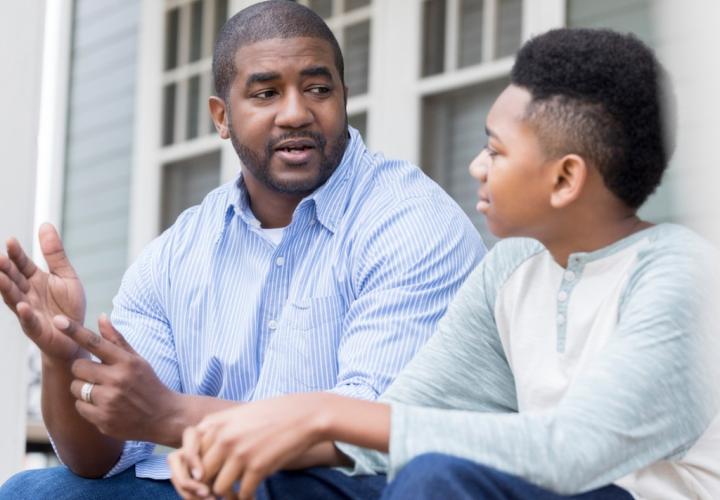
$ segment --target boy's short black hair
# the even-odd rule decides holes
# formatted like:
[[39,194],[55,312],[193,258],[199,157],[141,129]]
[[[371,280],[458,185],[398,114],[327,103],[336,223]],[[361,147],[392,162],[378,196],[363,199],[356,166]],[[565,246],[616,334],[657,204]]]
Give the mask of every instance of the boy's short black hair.
[[220,30],[214,46],[212,67],[215,89],[218,96],[226,100],[228,90],[236,75],[235,55],[241,47],[258,42],[275,38],[285,39],[299,37],[319,38],[328,42],[333,50],[336,66],[342,82],[344,83],[344,62],[341,50],[333,33],[320,16],[310,9],[291,0],[269,0],[248,7],[240,11],[229,19]]
[[674,97],[667,87],[666,74],[651,49],[632,34],[622,34],[606,29],[556,29],[531,39],[520,49],[511,73],[511,82],[528,90],[533,97],[525,113],[548,154],[558,157],[564,154],[577,153],[598,169],[608,189],[631,208],[639,208],[659,184],[674,148]]

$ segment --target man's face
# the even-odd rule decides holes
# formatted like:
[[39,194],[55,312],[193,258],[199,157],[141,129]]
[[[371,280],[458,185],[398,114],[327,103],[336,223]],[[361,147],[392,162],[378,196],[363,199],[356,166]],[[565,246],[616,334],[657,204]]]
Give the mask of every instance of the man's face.
[[335,65],[334,55],[330,45],[320,38],[270,39],[242,47],[237,52],[235,57],[237,73],[228,93],[226,107],[228,135],[246,170],[263,187],[273,192],[304,196],[315,190],[329,178],[340,163],[348,141],[345,90]]
[[520,87],[510,85],[497,98],[487,117],[488,144],[474,160],[470,166],[470,174],[480,181],[478,210],[485,215],[488,227],[492,233],[499,237],[518,236],[534,236],[543,234],[543,228],[552,218],[550,200],[553,183],[552,171],[546,167],[548,163],[546,156],[535,132],[525,119],[525,111],[531,100],[530,92]]

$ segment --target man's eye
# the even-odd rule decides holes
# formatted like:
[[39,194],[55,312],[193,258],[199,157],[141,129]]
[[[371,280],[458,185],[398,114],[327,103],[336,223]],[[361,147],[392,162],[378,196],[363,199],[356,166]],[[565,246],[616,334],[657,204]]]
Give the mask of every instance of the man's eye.
[[321,95],[329,93],[331,90],[330,88],[322,86],[318,86],[320,87],[312,87],[308,89],[308,92],[315,94]]
[[483,149],[484,149],[491,158],[493,158],[499,154],[488,145],[490,144],[486,144]]
[[268,99],[272,97],[277,94],[274,90],[264,90],[253,95],[253,97],[261,99]]

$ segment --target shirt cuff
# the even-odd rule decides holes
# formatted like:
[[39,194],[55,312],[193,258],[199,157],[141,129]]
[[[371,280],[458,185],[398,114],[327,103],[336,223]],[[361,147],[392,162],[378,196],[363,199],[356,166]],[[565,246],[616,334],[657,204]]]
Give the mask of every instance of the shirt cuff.
[[108,478],[118,474],[126,470],[151,455],[155,445],[147,442],[131,441],[126,441],[121,455],[118,461],[104,477]]
[[361,475],[375,475],[379,473],[385,473],[387,470],[388,458],[387,454],[353,445],[347,443],[335,442],[335,446],[344,454],[354,462],[353,466],[335,468],[338,470],[350,476]]

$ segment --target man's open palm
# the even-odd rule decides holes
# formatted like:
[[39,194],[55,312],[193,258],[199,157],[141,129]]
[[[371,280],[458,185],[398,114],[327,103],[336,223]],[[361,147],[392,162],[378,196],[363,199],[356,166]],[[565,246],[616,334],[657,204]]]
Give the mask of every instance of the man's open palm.
[[77,354],[79,346],[53,326],[52,319],[55,315],[62,314],[82,324],[84,320],[86,302],[83,287],[75,271],[66,257],[61,240],[55,228],[50,223],[40,226],[39,235],[40,246],[48,266],[48,273],[41,270],[26,254],[16,239],[10,239],[7,243],[7,257],[0,254],[0,292],[6,304],[15,312],[26,334],[48,356],[58,359],[73,359]]

